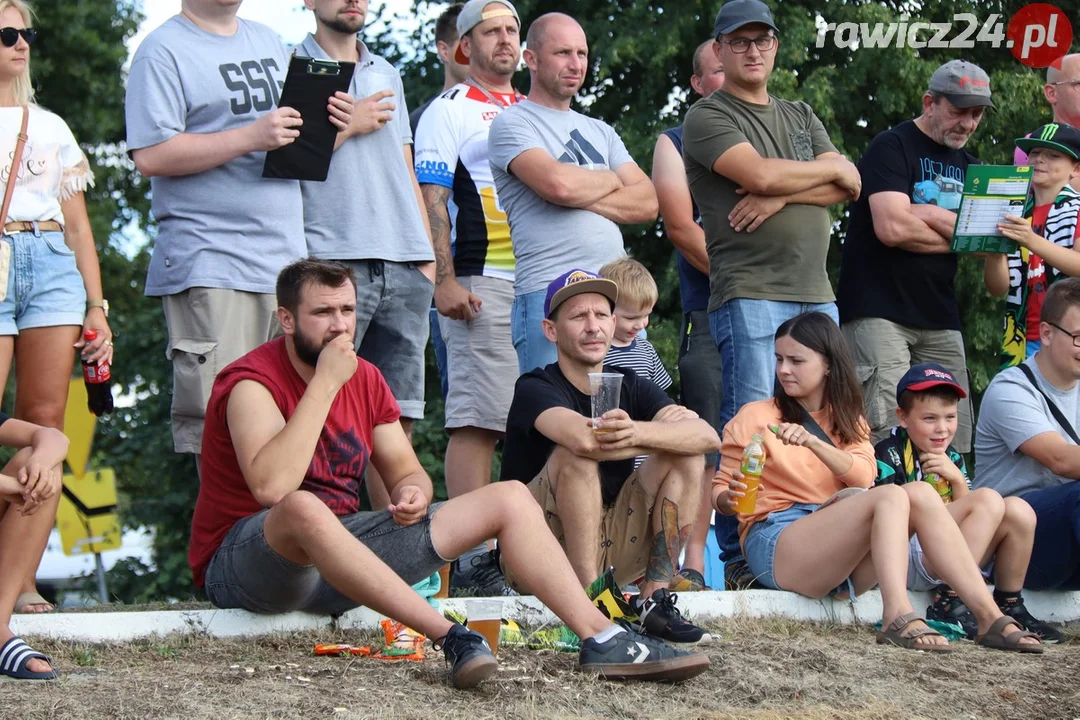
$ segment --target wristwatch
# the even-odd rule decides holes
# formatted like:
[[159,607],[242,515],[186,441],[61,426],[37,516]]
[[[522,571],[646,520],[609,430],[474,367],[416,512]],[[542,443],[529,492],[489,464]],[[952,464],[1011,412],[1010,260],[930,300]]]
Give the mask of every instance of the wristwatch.
[[92,308],[98,307],[102,308],[105,317],[108,318],[110,306],[108,299],[104,299],[100,300],[91,300],[87,301],[87,306],[88,310]]

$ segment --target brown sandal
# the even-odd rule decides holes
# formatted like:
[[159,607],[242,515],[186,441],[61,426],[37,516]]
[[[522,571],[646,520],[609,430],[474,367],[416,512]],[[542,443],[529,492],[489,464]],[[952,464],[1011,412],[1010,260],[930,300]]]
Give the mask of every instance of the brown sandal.
[[894,645],[902,648],[929,652],[942,653],[952,652],[953,648],[948,644],[921,644],[916,642],[920,637],[937,636],[942,636],[940,633],[928,627],[915,630],[910,635],[904,636],[901,632],[912,623],[921,621],[925,623],[925,619],[915,611],[899,616],[891,622],[889,626],[876,634],[877,643]]
[[[1021,629],[1006,634],[1002,631],[1011,624],[1023,628],[1016,620],[1005,614],[991,625],[987,633],[976,636],[975,643],[986,647],[1004,651],[1035,654],[1042,654],[1045,648],[1042,646],[1040,637],[1035,633]],[[1025,638],[1033,638],[1040,640],[1040,644],[1023,644],[1019,641]]]

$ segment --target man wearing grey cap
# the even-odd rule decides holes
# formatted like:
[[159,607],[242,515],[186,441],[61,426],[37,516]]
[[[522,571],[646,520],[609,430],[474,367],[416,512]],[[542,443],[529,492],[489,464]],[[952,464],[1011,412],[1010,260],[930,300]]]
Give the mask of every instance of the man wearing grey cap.
[[[895,421],[895,385],[913,363],[938,362],[955,375],[967,390],[967,367],[954,284],[958,258],[949,250],[967,167],[979,161],[962,149],[981,121],[985,108],[992,106],[989,76],[979,67],[964,60],[953,60],[936,69],[922,98],[922,114],[877,135],[858,163],[864,182],[863,198],[852,206],[842,260],[838,299],[843,331],[855,358],[874,442],[881,441]],[[971,401],[961,401],[955,447],[962,453],[971,452]]]
[[[692,106],[683,125],[683,156],[691,192],[700,210],[710,264],[710,298],[708,306],[711,333],[721,355],[723,396],[720,411],[721,428],[744,404],[772,397],[775,374],[773,334],[786,320],[808,311],[820,311],[837,318],[833,292],[825,268],[832,226],[826,207],[858,196],[861,185],[856,167],[838,153],[819,119],[806,103],[789,101],[770,96],[767,85],[774,66],[779,40],[770,8],[759,0],[732,0],[724,4],[717,15],[712,48],[726,71],[723,87]],[[735,522],[724,516],[717,526],[728,589],[737,589],[752,580],[741,557]]]

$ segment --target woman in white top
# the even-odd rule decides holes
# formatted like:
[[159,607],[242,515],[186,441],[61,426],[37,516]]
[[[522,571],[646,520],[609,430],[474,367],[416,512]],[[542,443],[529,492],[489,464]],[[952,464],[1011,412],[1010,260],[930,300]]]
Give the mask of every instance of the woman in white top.
[[[14,359],[16,370],[15,417],[39,425],[62,430],[69,385],[77,352],[89,363],[111,362],[113,350],[97,255],[83,193],[94,182],[89,163],[63,119],[35,104],[29,65],[35,31],[29,28],[31,17],[24,0],[0,0],[0,194],[9,181],[24,109],[28,109],[27,139],[17,170],[13,195],[0,238],[0,371],[0,388],[4,388]],[[32,572],[25,578],[2,577],[0,583],[21,582],[17,612],[44,612],[53,608],[36,593],[34,578],[43,548],[38,548]],[[85,329],[97,330],[97,340],[85,345],[81,338]]]

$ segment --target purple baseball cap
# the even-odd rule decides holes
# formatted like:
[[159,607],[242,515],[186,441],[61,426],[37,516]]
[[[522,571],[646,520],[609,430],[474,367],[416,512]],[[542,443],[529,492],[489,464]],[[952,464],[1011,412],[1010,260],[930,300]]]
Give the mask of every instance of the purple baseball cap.
[[594,273],[580,269],[573,269],[559,276],[548,285],[544,308],[545,318],[550,318],[553,311],[566,300],[574,296],[586,293],[598,293],[609,299],[613,306],[618,300],[618,286],[614,281],[601,277]]

